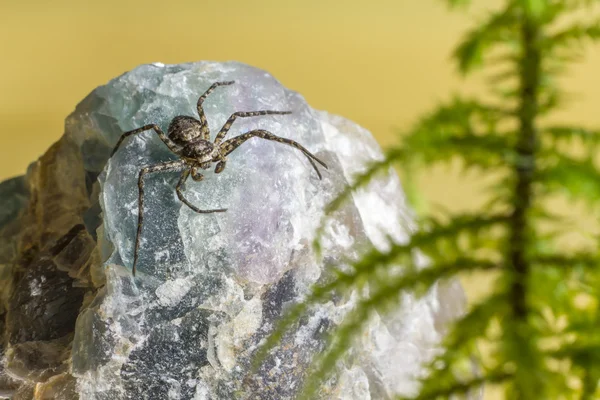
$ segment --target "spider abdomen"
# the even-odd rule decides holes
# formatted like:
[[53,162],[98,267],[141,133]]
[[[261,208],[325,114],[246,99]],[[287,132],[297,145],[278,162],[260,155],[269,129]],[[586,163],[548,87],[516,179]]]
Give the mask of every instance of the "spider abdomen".
[[171,140],[177,144],[185,146],[194,140],[201,137],[204,129],[202,124],[199,121],[192,117],[186,116],[176,116],[171,122],[168,129],[168,135]]

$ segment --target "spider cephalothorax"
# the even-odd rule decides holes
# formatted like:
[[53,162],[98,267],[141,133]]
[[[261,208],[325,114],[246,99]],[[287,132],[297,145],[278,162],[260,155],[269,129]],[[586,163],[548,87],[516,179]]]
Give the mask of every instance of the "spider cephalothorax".
[[316,157],[300,144],[292,140],[280,137],[262,129],[254,130],[228,140],[223,140],[236,118],[242,118],[266,115],[279,115],[290,114],[290,111],[264,111],[236,112],[232,114],[217,134],[214,142],[210,142],[210,133],[202,105],[207,96],[219,86],[232,85],[233,81],[217,82],[210,86],[197,102],[198,119],[188,116],[176,116],[170,123],[167,136],[156,124],[150,124],[125,133],[121,136],[111,155],[112,157],[126,137],[153,129],[171,151],[180,157],[180,160],[163,162],[155,165],[145,167],[140,171],[138,180],[139,194],[139,206],[138,223],[132,272],[135,275],[140,243],[140,237],[143,225],[144,176],[149,173],[163,171],[181,171],[182,175],[176,188],[177,197],[195,212],[205,213],[223,212],[227,209],[202,210],[191,204],[183,195],[184,185],[190,174],[193,180],[198,181],[202,180],[203,176],[199,171],[208,169],[216,162],[215,173],[219,173],[223,171],[226,165],[226,156],[247,140],[253,137],[257,137],[282,143],[292,146],[299,150],[305,155],[321,179],[321,175],[314,161],[327,168],[326,164]]

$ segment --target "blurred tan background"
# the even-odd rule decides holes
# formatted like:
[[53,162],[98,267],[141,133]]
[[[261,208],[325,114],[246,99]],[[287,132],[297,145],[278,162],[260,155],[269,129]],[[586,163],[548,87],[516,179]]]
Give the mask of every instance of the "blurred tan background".
[[[139,64],[152,62],[175,63],[202,60],[238,60],[267,70],[288,87],[302,93],[313,107],[345,116],[368,128],[384,147],[396,141],[398,128],[407,128],[419,116],[455,92],[482,92],[482,76],[461,80],[449,56],[462,35],[492,8],[502,4],[503,0],[474,0],[475,5],[466,13],[448,11],[445,0],[104,0],[0,0],[0,180],[23,173],[28,165],[62,135],[64,119],[91,90]],[[559,120],[600,127],[600,46],[588,46],[585,62],[573,67],[570,76],[562,81],[566,89],[577,94],[581,99],[553,117]],[[425,175],[422,185],[427,197],[442,199],[450,210],[470,208],[480,198],[475,177],[467,175],[467,184],[454,173],[449,177],[447,167]]]
[[[448,56],[462,34],[482,16],[485,10],[500,4],[500,0],[479,0],[468,13],[450,12],[442,0],[183,0],[176,1],[127,0],[0,0],[0,180],[23,173],[28,165],[62,134],[64,119],[81,99],[96,87],[139,64],[152,62],[175,63],[200,60],[238,60],[267,70],[288,87],[302,93],[313,107],[345,116],[368,128],[384,147],[396,140],[395,128],[405,128],[421,114],[456,91],[481,92],[482,78],[461,80]],[[555,115],[555,119],[600,127],[600,47],[589,46],[585,62],[572,68],[570,76],[563,80],[566,89],[579,95],[581,99],[565,111]],[[461,210],[476,204],[480,196],[476,189],[477,177],[467,176],[467,183],[442,168],[424,176],[422,184],[428,197],[443,198],[448,209]],[[478,285],[469,285],[469,296],[477,296]]]
[[[201,60],[237,60],[268,70],[285,85],[303,94],[312,106],[348,117],[369,129],[384,147],[395,140],[394,127],[407,127],[418,116],[449,96],[451,91],[477,91],[481,85],[477,78],[461,81],[448,55],[461,36],[485,10],[498,4],[500,0],[479,0],[469,13],[450,12],[442,0],[210,0],[146,1],[106,0],[0,0],[0,180],[20,173],[63,133],[63,120],[81,99],[97,86],[140,64],[152,62],[174,63]],[[600,123],[600,52],[598,47],[589,49],[586,63],[574,67],[567,87],[585,98],[560,116],[584,123]],[[453,203],[464,201],[443,180],[439,189],[450,195]]]

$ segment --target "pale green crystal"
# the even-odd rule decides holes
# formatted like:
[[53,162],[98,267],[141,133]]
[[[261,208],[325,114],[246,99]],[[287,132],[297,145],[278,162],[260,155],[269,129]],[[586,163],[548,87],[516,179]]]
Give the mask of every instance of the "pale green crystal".
[[[382,157],[380,148],[369,133],[352,122],[309,107],[301,95],[285,88],[268,73],[239,63],[201,62],[177,65],[143,65],[94,90],[67,119],[65,136],[48,157],[28,179],[38,197],[55,212],[30,207],[22,219],[21,244],[36,243],[33,260],[43,260],[58,278],[72,280],[68,298],[82,303],[77,322],[65,322],[65,336],[51,340],[73,340],[68,372],[57,367],[56,376],[36,388],[51,393],[62,390],[67,397],[93,400],[142,399],[292,399],[302,385],[311,356],[324,348],[323,334],[339,322],[358,297],[338,299],[318,306],[290,333],[256,374],[248,369],[254,350],[268,334],[286,306],[301,300],[313,283],[327,275],[325,266],[356,255],[368,242],[385,249],[387,237],[405,242],[413,226],[398,178],[393,172],[360,191],[327,223],[323,260],[317,260],[310,246],[324,207],[368,162]],[[445,322],[459,315],[463,306],[462,290],[456,285],[435,289],[419,300],[406,295],[402,306],[387,315],[375,315],[339,370],[339,378],[329,380],[327,399],[385,399],[415,392],[421,364],[435,353]],[[154,122],[166,131],[170,119],[179,114],[196,116],[196,99],[214,82],[234,80],[235,85],[219,88],[204,103],[211,132],[215,133],[234,111],[291,110],[293,114],[241,119],[236,121],[228,137],[259,128],[301,143],[330,166],[320,181],[302,154],[292,147],[256,138],[245,143],[230,155],[226,169],[218,175],[208,171],[203,182],[188,181],[186,196],[200,208],[229,208],[225,214],[198,214],[181,204],[174,193],[179,174],[156,174],[147,180],[144,227],[137,277],[131,276],[138,210],[138,173],[142,167],[176,158],[151,130],[128,140],[109,162],[110,152],[123,132]],[[21,392],[29,393],[32,377],[21,376]],[[52,180],[63,174],[68,184]],[[31,228],[38,217],[42,223],[37,230]],[[18,345],[9,341],[8,352]]]

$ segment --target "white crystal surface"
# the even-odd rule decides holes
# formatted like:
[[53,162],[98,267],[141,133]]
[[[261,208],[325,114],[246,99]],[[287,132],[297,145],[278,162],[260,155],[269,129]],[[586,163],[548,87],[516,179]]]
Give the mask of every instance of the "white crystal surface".
[[[323,260],[317,260],[310,247],[324,207],[368,162],[382,157],[381,150],[368,131],[343,118],[311,109],[301,95],[286,88],[266,72],[238,63],[203,62],[179,65],[143,65],[94,90],[67,120],[67,135],[81,148],[87,173],[100,174],[98,190],[102,215],[98,236],[104,259],[106,285],[78,321],[73,350],[73,370],[82,399],[292,399],[301,386],[310,357],[323,349],[323,333],[338,323],[358,298],[358,294],[315,307],[256,374],[249,371],[252,354],[288,305],[302,300],[311,284],[328,274]],[[457,316],[463,308],[462,290],[456,285],[436,288],[419,300],[407,295],[399,308],[388,315],[374,315],[346,363],[340,366],[340,378],[327,383],[332,390],[322,398],[367,400],[390,399],[396,394],[412,394],[416,389],[415,379],[423,372],[419,364],[434,355],[445,322]],[[228,208],[226,213],[198,214],[179,202],[175,194],[178,173],[157,173],[147,179],[141,253],[135,280],[128,272],[132,265],[138,212],[138,173],[143,166],[176,159],[151,130],[127,140],[106,166],[106,159],[122,132],[155,122],[166,132],[170,119],[177,115],[195,115],[197,98],[214,82],[231,80],[236,84],[216,89],[203,104],[213,136],[234,111],[291,110],[293,114],[237,119],[228,137],[259,128],[299,142],[330,166],[320,181],[303,155],[294,148],[257,138],[248,141],[230,155],[226,169],[218,175],[208,171],[203,182],[188,181],[186,197],[200,208]],[[399,242],[406,241],[413,226],[398,177],[392,171],[360,191],[327,224],[323,259],[329,262],[355,255],[368,242],[383,250],[388,246],[387,237]]]

